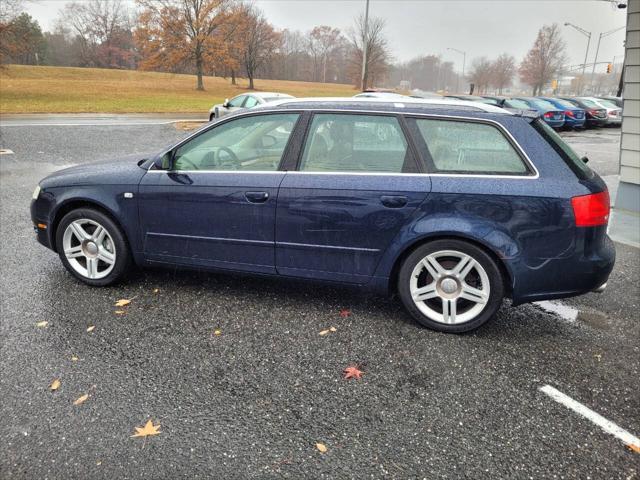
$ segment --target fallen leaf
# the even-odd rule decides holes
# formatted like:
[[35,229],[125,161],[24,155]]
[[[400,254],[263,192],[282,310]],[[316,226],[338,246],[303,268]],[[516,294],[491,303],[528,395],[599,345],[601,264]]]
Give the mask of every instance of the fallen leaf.
[[630,444],[626,446],[630,449],[628,450],[630,450],[636,453],[640,453],[640,445],[634,444]]
[[323,336],[328,334],[329,333],[335,332],[338,330],[333,326],[328,329],[320,331],[319,334],[319,335]]
[[153,424],[152,420],[148,420],[144,427],[135,427],[136,433],[131,437],[146,437],[152,435],[156,435],[162,432],[159,431],[160,424],[154,425]]
[[123,307],[128,305],[131,303],[131,299],[119,299],[114,305],[114,306],[119,307]]
[[324,330],[323,330],[319,332],[319,335],[323,336],[328,334],[329,332],[330,334],[330,330],[328,329]]
[[78,398],[72,403],[75,405],[79,405],[85,402],[89,397],[89,395],[88,394],[84,394]]
[[333,326],[328,329],[332,332],[336,332],[338,330]]
[[58,379],[54,379],[52,383],[50,385],[50,390],[53,391],[57,390],[60,386],[61,385],[61,381]]
[[344,379],[352,379],[350,378],[360,379],[364,372],[360,370],[355,366],[349,366],[343,371],[344,375]]
[[115,310],[114,313],[118,315],[122,315],[126,314],[126,311],[122,310]]
[[80,359],[76,356],[74,354],[71,358],[71,360],[75,362],[79,360]]
[[316,443],[315,445],[319,452],[320,451],[322,453],[326,453],[328,449],[325,444],[321,443]]
[[98,466],[100,466],[102,463],[102,461],[97,461],[96,464]]
[[48,321],[41,321],[37,323],[36,322],[36,326],[40,328],[46,328],[48,325]]
[[340,310],[340,316],[343,318],[349,317],[351,315],[351,311],[347,309],[344,309]]
[[86,331],[88,332],[92,332],[95,328],[95,326],[91,325],[93,326],[89,326]]
[[222,331],[218,329],[217,328],[214,332],[214,335],[219,336],[222,334]]
[[155,288],[153,291],[153,293],[157,294],[157,292],[158,294],[160,290],[159,288]]

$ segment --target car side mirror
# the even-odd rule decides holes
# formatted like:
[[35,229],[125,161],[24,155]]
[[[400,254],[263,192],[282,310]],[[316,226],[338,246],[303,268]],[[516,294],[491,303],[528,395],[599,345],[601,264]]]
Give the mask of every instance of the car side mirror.
[[229,108],[229,100],[227,97],[224,101],[223,106],[225,108]]
[[586,156],[583,156],[581,159],[586,165],[589,161],[588,157]]

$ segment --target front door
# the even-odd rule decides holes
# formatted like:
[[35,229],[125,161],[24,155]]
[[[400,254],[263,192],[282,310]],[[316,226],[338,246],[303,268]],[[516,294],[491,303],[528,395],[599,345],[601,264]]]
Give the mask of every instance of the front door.
[[219,124],[193,137],[167,154],[167,170],[150,170],[142,179],[139,190],[140,219],[144,253],[148,261],[274,273],[274,228],[278,187],[284,176],[278,169],[291,133],[299,115],[295,113],[244,116]]
[[392,115],[368,115],[344,113],[316,113],[313,117],[296,172],[289,172],[283,180],[279,192],[276,225],[276,267],[279,274],[365,284],[371,278],[382,255],[414,211],[426,199],[431,187],[430,177],[419,173],[420,169],[401,127],[399,118]]

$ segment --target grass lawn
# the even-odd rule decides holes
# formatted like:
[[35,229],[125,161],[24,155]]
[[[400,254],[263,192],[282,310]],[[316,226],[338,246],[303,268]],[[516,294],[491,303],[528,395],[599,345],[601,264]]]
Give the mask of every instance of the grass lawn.
[[[196,77],[192,75],[120,70],[85,68],[47,67],[10,65],[0,68],[0,113],[105,113],[206,112],[213,104],[247,91],[247,80],[239,79],[236,86],[230,85],[230,80],[218,77],[204,77],[205,92],[195,90]],[[352,85],[257,79],[255,83],[258,90],[284,92],[298,97],[323,96],[351,96],[357,93]]]

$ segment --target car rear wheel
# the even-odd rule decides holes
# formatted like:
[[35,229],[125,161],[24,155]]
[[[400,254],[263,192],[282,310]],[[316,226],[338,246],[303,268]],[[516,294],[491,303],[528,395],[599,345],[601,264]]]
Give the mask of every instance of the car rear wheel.
[[493,317],[501,305],[504,294],[504,282],[498,265],[486,252],[472,244],[458,240],[451,239],[434,241],[420,246],[406,258],[401,267],[398,279],[398,289],[401,300],[407,309],[418,322],[427,327],[441,332],[460,333],[470,331],[479,327]]
[[82,208],[70,212],[63,217],[58,226],[56,233],[56,244],[61,261],[70,273],[85,283],[94,286],[105,286],[120,281],[131,265],[131,257],[125,237],[120,228],[106,215],[94,209]]

